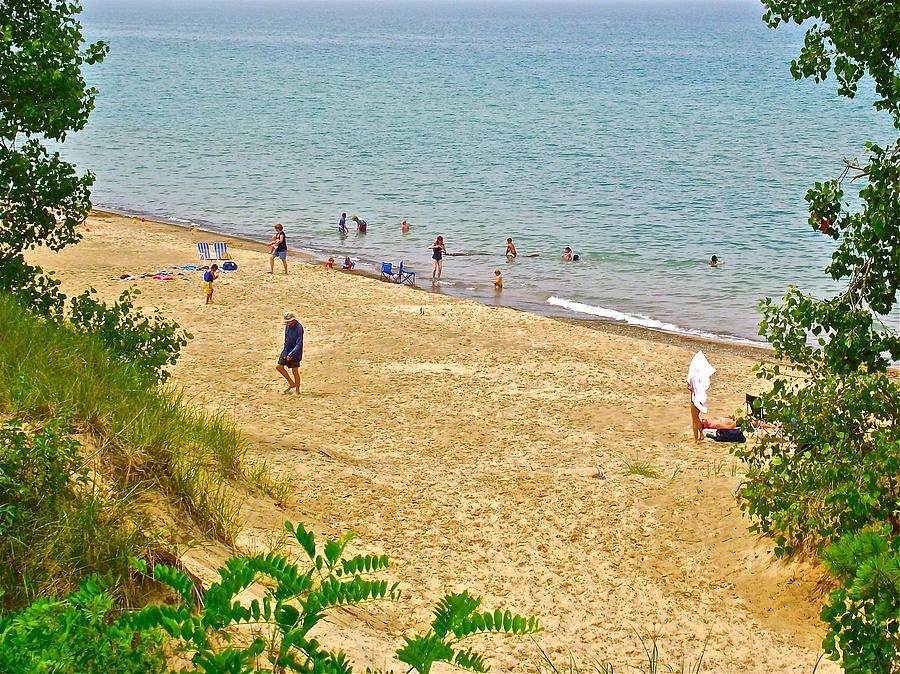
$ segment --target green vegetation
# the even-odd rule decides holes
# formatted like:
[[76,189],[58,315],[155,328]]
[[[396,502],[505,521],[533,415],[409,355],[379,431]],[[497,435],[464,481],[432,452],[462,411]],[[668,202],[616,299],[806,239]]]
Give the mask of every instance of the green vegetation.
[[[179,671],[209,674],[231,674],[255,672],[312,672],[348,674],[353,671],[342,651],[329,651],[310,634],[332,609],[380,599],[398,600],[397,584],[369,577],[388,568],[388,557],[371,555],[344,556],[351,534],[317,547],[314,536],[301,525],[295,526],[285,525],[308,557],[302,566],[277,553],[231,558],[219,572],[220,580],[201,592],[183,572],[157,564],[151,577],[172,590],[177,601],[133,610],[114,612],[108,584],[97,576],[85,580],[74,594],[62,602],[40,599],[24,610],[0,619],[0,671],[159,673],[169,671],[163,654],[175,651],[188,663]],[[480,599],[464,593],[445,595],[433,612],[434,618],[427,633],[409,638],[395,653],[398,660],[420,674],[428,674],[435,663],[444,662],[476,673],[489,671],[484,656],[472,649],[458,647],[462,639],[480,633],[523,635],[539,632],[538,621],[505,611],[479,612]],[[142,573],[147,573],[146,563],[136,563]]]
[[9,297],[0,293],[0,324],[17,326],[15,330],[0,330],[0,411],[32,420],[46,420],[68,413],[77,430],[90,434],[96,445],[104,476],[122,492],[139,491],[152,486],[179,504],[206,530],[228,542],[238,529],[237,514],[238,503],[226,487],[226,481],[240,476],[244,449],[242,438],[234,425],[217,415],[211,415],[186,405],[180,393],[160,388],[132,363],[115,360],[96,335],[82,335],[66,325],[34,318]]
[[109,572],[124,576],[129,570],[129,557],[146,554],[150,545],[143,519],[127,497],[102,488],[91,476],[79,451],[79,444],[69,437],[65,421],[51,418],[43,427],[29,427],[17,421],[0,422],[0,610],[20,607],[37,597],[71,591],[75,580],[90,573]]
[[[827,654],[850,672],[894,672],[900,659],[900,578],[897,552],[900,547],[900,385],[887,371],[891,362],[900,359],[900,335],[884,324],[897,303],[900,273],[900,139],[885,147],[867,143],[868,163],[847,160],[838,178],[817,183],[807,194],[810,227],[838,242],[825,273],[844,288],[837,296],[818,300],[792,287],[779,304],[767,298],[760,304],[764,315],[760,331],[774,347],[778,359],[791,365],[790,377],[780,365],[760,366],[757,373],[773,387],[763,400],[769,419],[779,424],[784,432],[765,437],[761,443],[737,448],[734,453],[748,464],[744,508],[754,520],[753,528],[774,538],[777,554],[789,554],[804,546],[819,550],[839,584],[821,615],[830,628],[824,643]],[[849,3],[838,0],[764,0],[768,25],[810,22],[799,58],[790,66],[794,77],[836,78],[840,95],[855,97],[861,78],[870,77],[875,89],[875,107],[891,114],[895,128],[900,130],[900,5],[876,0]],[[846,191],[858,179],[859,209],[843,201]]]
[[609,662],[592,661],[586,664],[579,664],[571,654],[566,664],[557,664],[544,650],[539,647],[541,660],[538,670],[541,674],[580,674],[584,673],[603,674],[614,674],[618,671],[624,671],[637,672],[645,674],[656,674],[663,672],[670,674],[699,674],[705,654],[708,638],[695,662],[689,665],[683,656],[677,666],[667,663],[661,656],[658,644],[659,634],[655,632],[650,632],[645,635],[635,631],[646,659],[640,668],[634,667],[618,670],[615,665]]
[[[654,468],[650,462],[637,456],[633,457],[622,457],[625,464],[627,474],[632,474],[656,479],[661,477],[658,471]],[[673,473],[673,480],[675,476]]]

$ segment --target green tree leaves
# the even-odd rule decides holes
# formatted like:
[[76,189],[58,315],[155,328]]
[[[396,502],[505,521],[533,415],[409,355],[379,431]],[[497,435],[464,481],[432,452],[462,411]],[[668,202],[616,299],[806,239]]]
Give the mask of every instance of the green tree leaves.
[[[824,644],[829,655],[851,672],[894,672],[900,657],[900,580],[896,551],[900,537],[900,387],[887,368],[900,359],[900,335],[884,323],[895,309],[900,288],[900,140],[885,147],[868,143],[866,164],[845,159],[845,168],[836,179],[816,183],[807,193],[810,226],[837,243],[825,273],[843,287],[838,295],[820,300],[791,287],[780,304],[765,298],[760,332],[774,346],[776,357],[787,366],[760,367],[757,374],[772,385],[762,401],[774,431],[759,444],[735,449],[749,467],[743,507],[754,519],[753,528],[774,538],[777,554],[787,554],[807,543],[824,552],[825,565],[844,584],[834,592],[822,615],[830,630]],[[862,77],[871,77],[876,91],[874,107],[890,112],[895,127],[900,130],[900,5],[882,0],[764,0],[768,25],[810,22],[800,56],[790,65],[794,78],[810,77],[819,82],[834,74],[839,95],[855,97]],[[862,206],[855,209],[842,199],[855,183]]]

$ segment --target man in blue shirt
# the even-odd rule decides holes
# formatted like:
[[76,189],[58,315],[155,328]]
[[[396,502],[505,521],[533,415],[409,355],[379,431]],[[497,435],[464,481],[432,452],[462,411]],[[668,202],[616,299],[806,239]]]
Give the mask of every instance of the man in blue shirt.
[[346,224],[346,213],[342,213],[338,224],[339,234],[348,234],[349,231]]
[[302,358],[304,329],[291,312],[285,312],[284,317],[285,330],[284,339],[284,347],[278,359],[276,369],[290,384],[285,393],[289,393],[293,390],[299,395],[299,369]]

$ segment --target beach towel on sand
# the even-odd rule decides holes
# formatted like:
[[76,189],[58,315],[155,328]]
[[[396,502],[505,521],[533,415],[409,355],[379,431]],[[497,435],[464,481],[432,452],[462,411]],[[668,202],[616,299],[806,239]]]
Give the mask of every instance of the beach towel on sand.
[[697,409],[704,413],[708,412],[706,405],[707,395],[707,391],[710,385],[710,377],[717,371],[709,363],[702,351],[698,351],[691,361],[687,377],[687,382],[692,391],[691,399]]

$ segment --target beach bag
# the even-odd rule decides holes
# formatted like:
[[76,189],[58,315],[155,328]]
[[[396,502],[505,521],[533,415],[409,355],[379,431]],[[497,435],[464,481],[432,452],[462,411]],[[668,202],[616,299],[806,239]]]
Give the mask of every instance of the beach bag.
[[222,271],[232,271],[237,270],[237,264],[230,260],[223,262],[222,267]]
[[740,429],[717,429],[713,439],[718,442],[741,443],[747,442],[746,439]]

